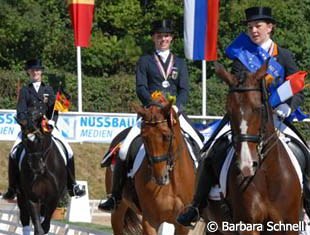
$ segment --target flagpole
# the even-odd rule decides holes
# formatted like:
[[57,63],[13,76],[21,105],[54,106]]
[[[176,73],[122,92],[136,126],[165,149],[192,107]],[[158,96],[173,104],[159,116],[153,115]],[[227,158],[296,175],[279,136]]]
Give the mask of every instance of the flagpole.
[[[207,100],[206,87],[206,77],[207,73],[206,60],[202,60],[202,116],[206,116],[207,112],[206,108],[207,104]],[[206,122],[204,119],[203,123],[205,124]]]
[[81,60],[81,47],[79,46],[77,46],[77,69],[78,85],[78,112],[82,112],[82,77]]

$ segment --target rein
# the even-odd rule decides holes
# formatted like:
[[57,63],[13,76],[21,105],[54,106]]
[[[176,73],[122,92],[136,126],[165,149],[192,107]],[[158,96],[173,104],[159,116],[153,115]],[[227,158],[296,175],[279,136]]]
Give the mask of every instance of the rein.
[[[48,147],[43,151],[38,151],[30,153],[29,152],[28,153],[29,149],[25,149],[27,150],[27,154],[29,158],[27,158],[27,161],[30,166],[31,170],[33,171],[35,175],[40,174],[40,173],[43,174],[45,169],[46,169],[46,162],[48,158],[49,157],[44,158],[45,155],[51,150],[53,143],[52,139],[51,139]],[[39,169],[35,169],[29,164],[31,161],[30,157],[35,157],[40,158],[39,161],[42,160],[42,165]],[[38,137],[39,139],[42,135],[41,131],[40,133],[39,131],[40,137]],[[30,134],[34,134],[37,133],[37,129],[35,132],[34,132]]]
[[[170,172],[173,168],[175,164],[174,163],[175,160],[172,153],[172,142],[174,134],[172,127],[173,124],[168,121],[168,119],[165,119],[161,120],[142,120],[142,123],[145,125],[158,125],[162,124],[167,123],[170,128],[171,131],[171,135],[169,135],[169,144],[167,153],[164,154],[159,156],[151,156],[147,155],[148,162],[151,166],[155,164],[163,162],[167,162],[168,168],[168,169]],[[156,106],[162,109],[163,105],[157,102],[152,102],[146,107],[155,106]]]

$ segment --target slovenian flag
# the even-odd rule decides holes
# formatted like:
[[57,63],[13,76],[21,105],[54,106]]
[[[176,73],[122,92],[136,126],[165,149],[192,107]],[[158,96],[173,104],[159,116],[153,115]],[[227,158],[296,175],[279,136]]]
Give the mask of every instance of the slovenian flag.
[[217,41],[218,29],[219,7],[219,0],[184,0],[184,41],[185,55],[188,59],[197,60],[206,60],[208,61],[217,60]]
[[270,104],[274,107],[287,100],[296,94],[304,89],[305,78],[307,74],[307,72],[303,71],[299,71],[295,73],[287,77],[286,76],[286,81],[275,90],[271,95],[269,99]]

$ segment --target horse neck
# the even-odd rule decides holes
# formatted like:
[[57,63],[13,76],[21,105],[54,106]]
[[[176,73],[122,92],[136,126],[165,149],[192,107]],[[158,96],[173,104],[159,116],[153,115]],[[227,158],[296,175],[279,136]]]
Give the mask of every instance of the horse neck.
[[173,144],[174,152],[176,156],[174,156],[174,157],[183,159],[180,162],[179,160],[181,159],[177,159],[176,164],[178,163],[182,163],[185,161],[191,160],[189,159],[192,157],[190,157],[187,145],[184,138],[185,138],[181,130],[180,124],[178,121],[173,127],[173,131],[175,136],[175,140]]

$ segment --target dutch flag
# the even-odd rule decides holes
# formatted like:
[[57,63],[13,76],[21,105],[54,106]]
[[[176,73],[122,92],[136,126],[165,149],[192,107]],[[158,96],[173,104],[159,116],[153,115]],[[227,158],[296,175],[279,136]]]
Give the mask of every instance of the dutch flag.
[[184,41],[185,55],[188,59],[197,60],[206,60],[208,61],[217,60],[217,39],[218,29],[219,7],[219,0],[184,0]]
[[307,72],[303,71],[299,71],[287,77],[285,82],[276,89],[271,95],[269,99],[270,104],[274,107],[287,100],[296,94],[304,89],[304,81],[307,74]]

